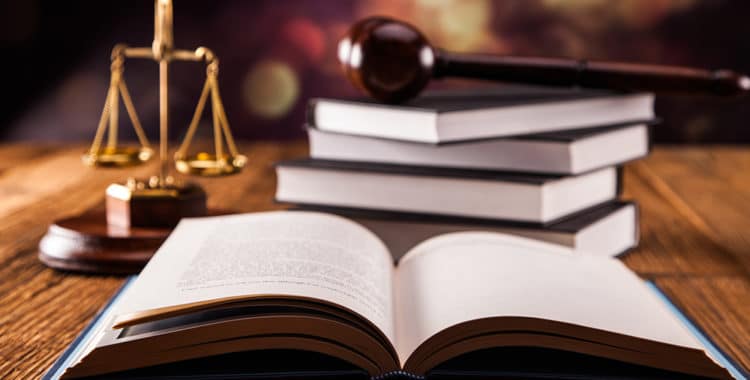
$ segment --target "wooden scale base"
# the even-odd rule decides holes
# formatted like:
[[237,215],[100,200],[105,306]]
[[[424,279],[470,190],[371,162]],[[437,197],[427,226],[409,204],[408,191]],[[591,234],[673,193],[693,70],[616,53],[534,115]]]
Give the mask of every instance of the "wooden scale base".
[[60,220],[51,225],[39,245],[39,259],[46,265],[58,270],[101,274],[133,274],[139,272],[167,237],[180,218],[227,214],[227,211],[207,210],[205,193],[200,187],[193,185],[169,191],[150,191],[154,189],[130,189],[125,185],[113,184],[106,191],[106,205],[97,207],[78,216]]
[[51,225],[39,245],[39,259],[46,265],[58,270],[106,274],[125,274],[138,273],[171,231],[171,228],[158,228],[120,227],[107,224],[106,210],[100,206],[81,215],[61,220]]

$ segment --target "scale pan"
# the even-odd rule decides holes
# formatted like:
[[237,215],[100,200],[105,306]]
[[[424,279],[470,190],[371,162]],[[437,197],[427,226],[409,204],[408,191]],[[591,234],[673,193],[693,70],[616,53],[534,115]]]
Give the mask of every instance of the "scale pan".
[[175,159],[175,165],[178,172],[185,174],[204,176],[223,176],[238,173],[245,165],[247,161],[247,157],[239,154],[234,156],[226,155],[219,157],[210,153],[203,152]]
[[116,168],[133,166],[142,164],[148,161],[153,155],[153,149],[142,147],[105,147],[93,152],[86,152],[82,157],[83,163],[88,166],[103,167],[111,167]]

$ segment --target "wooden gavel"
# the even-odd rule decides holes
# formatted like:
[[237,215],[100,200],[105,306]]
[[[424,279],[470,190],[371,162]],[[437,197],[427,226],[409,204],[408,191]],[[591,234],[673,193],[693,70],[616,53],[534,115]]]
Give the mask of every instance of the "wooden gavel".
[[553,86],[571,86],[617,90],[680,93],[700,93],[725,96],[742,94],[750,90],[750,78],[727,70],[711,71],[693,68],[613,62],[604,62],[557,58],[522,57],[451,53],[432,46],[426,38],[412,25],[385,17],[371,17],[356,22],[338,44],[338,55],[347,78],[358,88],[371,97],[387,103],[398,103],[415,97],[427,84],[431,78],[458,77]]

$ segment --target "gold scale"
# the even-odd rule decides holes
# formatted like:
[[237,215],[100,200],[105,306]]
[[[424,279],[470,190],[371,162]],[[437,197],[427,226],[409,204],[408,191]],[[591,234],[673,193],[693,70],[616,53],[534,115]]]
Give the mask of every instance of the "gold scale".
[[[237,151],[219,92],[218,84],[219,60],[210,49],[201,46],[193,51],[175,49],[173,42],[173,13],[171,0],[156,0],[153,47],[131,47],[119,44],[113,48],[111,56],[111,79],[100,121],[90,148],[81,158],[86,166],[123,168],[142,164],[154,157],[154,152],[142,127],[123,77],[125,58],[154,59],[159,65],[159,173],[145,181],[130,178],[123,184],[111,184],[105,191],[105,209],[98,208],[75,217],[55,222],[40,242],[39,259],[47,265],[61,270],[103,273],[131,273],[139,271],[181,218],[207,215],[206,194],[197,184],[175,180],[171,175],[168,154],[168,74],[170,61],[187,61],[206,63],[206,79],[191,122],[183,140],[174,155],[174,163],[177,171],[184,174],[203,176],[222,176],[237,173],[245,166],[247,159]],[[193,155],[188,152],[205,107],[210,98],[213,119],[214,153],[202,152]],[[121,98],[141,146],[121,146],[118,142],[119,103]],[[105,132],[108,140],[104,144]]]

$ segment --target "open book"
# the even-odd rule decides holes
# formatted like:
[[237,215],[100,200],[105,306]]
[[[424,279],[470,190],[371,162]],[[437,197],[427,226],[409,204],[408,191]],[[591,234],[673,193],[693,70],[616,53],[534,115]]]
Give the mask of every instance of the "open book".
[[259,213],[183,220],[118,302],[88,344],[74,356],[63,378],[88,376],[243,351],[301,350],[337,358],[375,377],[401,370],[420,376],[450,360],[487,349],[505,347],[553,349],[684,374],[722,378],[729,374],[704,353],[700,344],[636,275],[615,259],[572,254],[568,248],[517,237],[487,232],[461,232],[434,237],[413,248],[396,265],[384,244],[366,228],[344,218],[322,213],[300,211]]

